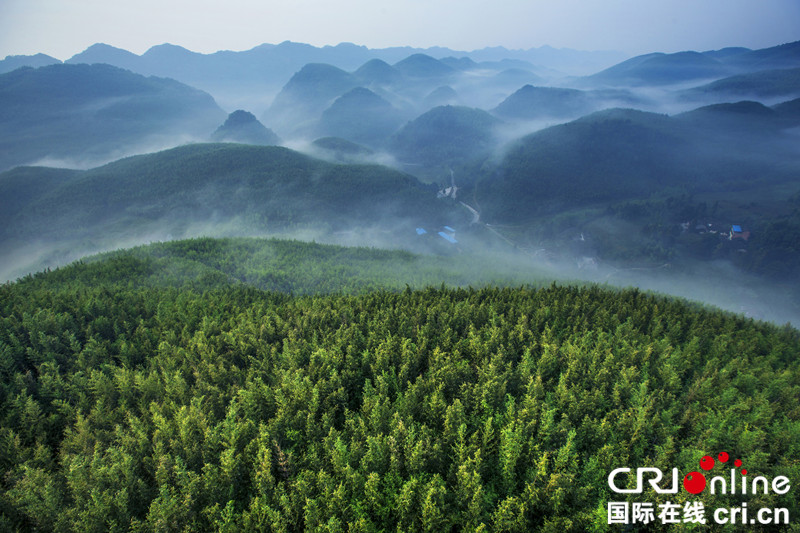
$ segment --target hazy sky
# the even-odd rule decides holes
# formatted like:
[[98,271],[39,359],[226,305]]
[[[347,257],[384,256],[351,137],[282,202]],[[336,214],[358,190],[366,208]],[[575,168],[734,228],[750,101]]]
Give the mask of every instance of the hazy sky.
[[205,53],[221,50],[246,50],[262,43],[277,43],[287,40],[310,43],[318,46],[346,41],[375,48],[403,45],[425,47],[438,45],[460,50],[471,50],[491,45],[525,49],[546,45],[587,50],[617,50],[631,55],[655,51],[706,50],[732,46],[759,48],[800,40],[800,0],[494,0],[225,0],[0,0],[0,56],[42,52],[64,60],[99,41],[141,54],[151,46],[167,42]]

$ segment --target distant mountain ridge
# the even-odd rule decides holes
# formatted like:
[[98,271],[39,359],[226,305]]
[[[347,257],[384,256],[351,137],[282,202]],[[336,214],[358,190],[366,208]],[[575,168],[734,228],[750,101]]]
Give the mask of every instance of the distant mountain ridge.
[[763,49],[731,48],[715,51],[700,52],[686,51],[668,54],[662,53],[650,53],[634,57],[585,78],[586,82],[613,85],[665,85],[702,80],[715,79],[759,71],[796,68],[800,67],[800,41]]
[[[525,50],[490,47],[469,51],[463,51],[442,47],[417,48],[413,47],[395,47],[376,49],[345,42],[334,46],[316,47],[308,44],[285,41],[278,44],[265,43],[244,51],[223,50],[208,54],[199,53],[171,44],[155,45],[140,55],[103,43],[97,43],[67,59],[64,63],[106,63],[147,75],[167,76],[204,89],[220,77],[252,82],[271,83],[273,90],[280,87],[306,63],[327,63],[350,72],[371,60],[376,59],[392,64],[416,54],[424,54],[437,59],[452,58],[468,59],[476,64],[502,61],[519,63],[546,69],[555,69],[570,75],[594,75],[613,69],[610,74],[618,73],[636,65],[680,62],[690,58],[699,63],[697,67],[715,68],[715,62],[730,68],[734,72],[800,67],[800,41],[756,50],[745,48],[729,48],[701,52],[689,51],[672,54],[652,53],[627,59],[623,53],[610,51],[583,51],[545,46]],[[22,66],[41,66],[43,61],[51,64],[60,60],[38,54],[34,56],[10,56],[0,62],[0,73]],[[621,66],[626,60],[633,63]]]
[[20,55],[8,56],[4,59],[0,61],[0,75],[23,67],[28,67],[37,68],[54,64],[60,64],[62,61],[47,55],[39,53],[34,55]]
[[[199,53],[171,44],[156,45],[139,55],[100,42],[66,60],[66,64],[87,63],[105,63],[147,76],[169,77],[212,94],[224,110],[248,109],[284,138],[295,131],[312,131],[320,113],[346,92],[360,86],[368,89],[415,117],[431,108],[412,107],[437,87],[451,86],[459,97],[434,102],[491,109],[524,85],[569,87],[575,89],[591,89],[699,84],[734,76],[769,70],[800,68],[800,41],[758,50],[731,48],[699,52],[653,53],[627,58],[622,54],[610,52],[587,52],[546,47],[518,50],[496,47],[470,51],[460,51],[442,47],[419,48],[399,47],[372,49],[351,43],[320,47],[287,41],[277,44],[263,44],[244,51],[220,51],[208,54]],[[347,73],[348,82],[299,121],[293,112],[277,111],[281,91],[308,65],[326,65]],[[28,56],[9,58],[0,62],[0,72],[26,64],[36,66],[59,61],[53,58]],[[397,95],[375,89],[393,87],[402,81],[408,90],[410,80],[431,82],[438,77],[439,83]],[[460,86],[449,81],[460,74],[463,78]],[[485,100],[494,91],[495,102]],[[284,120],[299,127],[284,127]]]
[[684,91],[681,96],[687,100],[701,100],[710,96],[714,96],[733,99],[745,97],[755,97],[784,100],[788,97],[795,97],[800,96],[800,67],[796,68],[762,70],[751,73],[740,74],[720,79],[710,83]]
[[584,51],[547,47],[512,50],[502,47],[491,47],[470,51],[455,50],[444,47],[394,47],[375,49],[344,42],[334,46],[315,47],[311,45],[289,41],[278,44],[261,44],[249,50],[239,51],[219,51],[209,54],[200,54],[172,44],[164,44],[153,46],[140,56],[103,43],[96,44],[64,61],[68,63],[121,61],[138,61],[140,68],[157,68],[151,61],[157,59],[193,58],[213,64],[221,59],[240,64],[247,61],[265,66],[280,57],[285,64],[293,64],[293,73],[306,63],[317,62],[329,63],[345,70],[352,70],[372,59],[379,59],[388,63],[395,63],[415,54],[423,54],[439,59],[450,57],[467,57],[476,62],[497,61],[512,59],[548,68],[567,65],[583,65],[590,70],[601,64],[611,65],[623,59],[625,55],[619,52],[607,51]]
[[689,193],[729,190],[744,187],[765,187],[792,180],[800,168],[795,159],[786,155],[795,153],[788,130],[800,126],[800,115],[794,112],[798,101],[787,102],[771,108],[757,102],[743,101],[730,104],[715,104],[671,116],[629,109],[608,109],[591,114],[574,121],[544,129],[519,139],[510,147],[492,175],[480,184],[481,199],[487,219],[500,223],[518,222],[537,212],[556,211],[564,205],[588,205],[656,195],[671,188]]
[[139,55],[102,43],[96,44],[64,61],[69,64],[82,63],[106,63],[142,74],[173,78],[211,93],[223,107],[242,106],[245,97],[251,100],[260,97],[267,102],[274,97],[295,73],[308,63],[325,63],[350,72],[373,60],[380,60],[389,64],[395,64],[415,54],[422,54],[438,59],[450,57],[468,58],[477,64],[484,62],[512,62],[515,67],[525,66],[530,69],[553,69],[559,66],[568,74],[585,74],[594,72],[624,59],[625,55],[617,52],[590,52],[544,47],[525,50],[509,50],[501,47],[487,48],[469,52],[440,47],[421,48],[399,47],[372,49],[350,43],[319,47],[288,41],[277,44],[263,44],[246,51],[220,51],[204,55],[172,44],[157,45]]

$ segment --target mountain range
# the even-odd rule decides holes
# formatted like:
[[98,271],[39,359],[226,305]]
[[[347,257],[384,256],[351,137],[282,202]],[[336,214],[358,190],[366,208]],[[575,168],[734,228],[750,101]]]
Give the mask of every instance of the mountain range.
[[[68,64],[25,67],[0,75],[0,143],[4,148],[0,169],[35,163],[86,170],[22,167],[0,174],[0,189],[6,192],[3,246],[14,256],[26,245],[34,258],[68,257],[70,251],[103,249],[113,243],[204,234],[226,235],[300,232],[333,240],[350,239],[446,253],[480,245],[530,251],[539,257],[596,265],[604,261],[620,267],[666,265],[686,269],[692,261],[728,261],[743,272],[787,281],[800,259],[790,237],[800,233],[795,206],[799,117],[798,46],[642,55],[583,77],[570,77],[524,62],[517,53],[449,56],[441,49],[371,57],[372,51],[348,44],[324,49],[286,43],[244,53],[194,54],[176,47],[157,47],[142,56],[98,45]],[[262,75],[277,84],[280,76],[262,70],[239,79],[233,73],[258,54],[282,56],[286,65],[327,54],[339,63],[305,62],[287,77],[259,116],[256,108],[237,108],[226,115],[212,95],[175,80],[137,73],[117,66],[79,63],[104,58],[130,68],[140,68],[145,57],[176,66],[171,72],[177,79],[200,75],[216,61],[229,71],[217,70],[216,80],[245,87]],[[414,233],[437,235],[444,225],[458,230],[432,246]],[[747,228],[748,241],[733,239],[732,226]],[[35,243],[61,248],[41,254]],[[109,163],[125,155],[159,152]]]
[[710,80],[740,74],[771,70],[795,68],[800,67],[800,41],[764,49],[754,50],[743,48],[733,48],[704,52],[688,51],[668,54],[662,53],[645,54],[629,59],[586,78],[586,82],[610,85],[671,85],[702,80]]

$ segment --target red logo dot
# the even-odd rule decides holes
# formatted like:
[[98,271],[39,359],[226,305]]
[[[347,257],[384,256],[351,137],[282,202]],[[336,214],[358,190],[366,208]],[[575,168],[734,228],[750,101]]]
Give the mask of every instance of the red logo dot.
[[714,459],[711,456],[707,455],[701,458],[700,462],[700,466],[702,469],[707,471],[712,469],[714,467],[715,463]]
[[705,489],[706,485],[706,480],[703,474],[696,472],[691,472],[684,477],[683,484],[685,489],[690,493],[695,494],[699,494]]
[[746,469],[742,469],[741,472],[741,474],[744,475],[742,476],[747,475],[747,471]]
[[718,455],[718,460],[723,463],[727,462],[729,459],[729,454],[726,452],[720,452]]
[[742,461],[740,459],[736,459],[734,462],[735,467],[739,468],[742,464]]

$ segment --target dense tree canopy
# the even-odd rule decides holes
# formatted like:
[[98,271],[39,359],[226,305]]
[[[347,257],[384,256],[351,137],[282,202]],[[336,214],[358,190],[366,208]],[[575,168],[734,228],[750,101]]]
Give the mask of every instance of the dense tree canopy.
[[[614,467],[643,465],[691,470],[703,454],[724,449],[745,459],[753,473],[800,479],[799,369],[800,337],[795,329],[777,327],[633,290],[617,292],[591,287],[419,289],[297,296],[260,290],[225,278],[147,277],[153,266],[128,254],[28,278],[0,287],[0,484],[0,522],[5,530],[83,531],[429,531],[601,530],[606,527],[607,475]],[[757,503],[799,511],[795,495],[760,497]],[[731,503],[723,496],[703,495],[706,505]],[[210,256],[216,241],[200,241]]]

